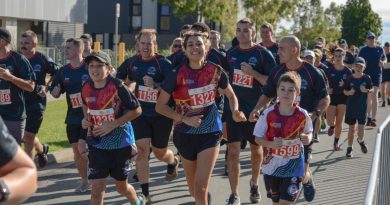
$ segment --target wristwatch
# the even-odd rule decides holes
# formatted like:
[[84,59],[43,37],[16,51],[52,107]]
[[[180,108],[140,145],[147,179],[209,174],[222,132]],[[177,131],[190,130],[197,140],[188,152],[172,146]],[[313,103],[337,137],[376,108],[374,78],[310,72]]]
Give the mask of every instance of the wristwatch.
[[0,179],[0,204],[6,204],[4,203],[8,201],[9,193],[10,195],[8,187],[5,183],[3,179]]
[[316,110],[315,113],[318,118],[321,114],[321,110]]

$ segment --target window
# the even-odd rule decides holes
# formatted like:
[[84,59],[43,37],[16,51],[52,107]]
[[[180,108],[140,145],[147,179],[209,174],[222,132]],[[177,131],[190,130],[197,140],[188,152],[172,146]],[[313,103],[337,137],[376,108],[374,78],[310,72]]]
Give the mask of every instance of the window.
[[129,31],[137,31],[141,29],[142,25],[142,1],[140,0],[133,0],[131,1],[130,2],[130,20]]
[[168,5],[161,5],[160,8],[160,23],[159,21],[160,27],[160,31],[169,31],[170,29],[170,17],[171,13],[170,8]]

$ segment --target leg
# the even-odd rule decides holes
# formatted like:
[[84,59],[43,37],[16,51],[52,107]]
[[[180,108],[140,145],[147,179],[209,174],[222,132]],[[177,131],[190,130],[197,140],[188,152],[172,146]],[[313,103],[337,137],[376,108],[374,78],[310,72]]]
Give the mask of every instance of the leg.
[[385,107],[386,103],[387,96],[386,89],[386,82],[382,82],[381,85],[381,89],[380,89],[382,101],[382,107]]
[[238,196],[239,194],[239,183],[240,167],[240,163],[239,159],[240,153],[240,142],[231,142],[233,143],[228,143],[228,173],[230,185],[232,193]]
[[356,128],[355,124],[351,124],[353,125],[349,125],[348,136],[348,147],[352,147],[354,138],[355,130],[355,126]]
[[371,93],[369,94],[372,94],[372,119],[375,119],[376,117],[378,106],[378,95],[379,87],[375,86],[372,88],[375,90]]
[[149,175],[150,170],[148,156],[150,151],[150,147],[151,139],[149,138],[142,138],[137,140],[136,139],[136,144],[138,152],[137,156],[136,157],[136,168],[138,179],[140,183],[142,190],[142,192],[146,198],[149,196]]
[[217,147],[209,148],[200,152],[198,155],[197,165],[196,165],[194,193],[195,193],[195,199],[196,205],[206,205],[208,204],[207,200],[208,186],[210,181],[211,175],[213,170],[218,156],[219,150],[219,146]]
[[128,184],[127,180],[119,181],[120,180],[115,180],[115,183],[116,191],[120,194],[128,199],[130,203],[135,202],[137,202],[138,198],[137,197],[136,192],[133,186],[129,184]]
[[195,179],[197,167],[197,161],[195,160],[188,160],[183,157],[182,158],[182,163],[184,170],[186,178],[189,191],[191,195],[191,196],[195,198]]
[[341,136],[342,128],[343,128],[344,118],[346,110],[346,105],[344,104],[338,104],[336,107],[336,118],[335,131],[334,148],[335,151],[339,151],[340,149],[338,143]]
[[168,164],[173,164],[175,162],[174,155],[173,151],[167,148],[157,148],[153,146],[152,145],[152,150],[157,159],[164,162]]
[[332,105],[331,105],[327,108],[326,115],[327,124],[330,126],[328,130],[328,135],[331,136],[333,135],[335,127],[335,118],[336,110],[336,106]]
[[84,183],[87,183],[87,168],[88,160],[82,157],[81,153],[79,151],[79,143],[82,144],[84,143],[80,141],[77,143],[73,143],[71,144],[74,156],[74,160],[75,160],[76,167]]
[[34,151],[34,143],[36,136],[35,134],[27,131],[25,131],[23,139],[24,139],[24,149],[28,156],[29,154],[30,158],[34,159],[35,154]]
[[43,153],[44,149],[43,148],[43,144],[42,144],[37,136],[35,136],[34,141],[34,145],[35,149],[37,152],[38,153]]
[[256,184],[258,184],[258,179],[260,172],[261,164],[263,160],[263,151],[262,146],[253,144],[250,144],[251,152],[251,156],[252,172],[252,176],[251,181]]
[[92,183],[91,198],[90,204],[93,205],[103,205],[103,201],[106,187],[106,178],[102,178],[104,179],[96,179],[92,180],[91,185]]

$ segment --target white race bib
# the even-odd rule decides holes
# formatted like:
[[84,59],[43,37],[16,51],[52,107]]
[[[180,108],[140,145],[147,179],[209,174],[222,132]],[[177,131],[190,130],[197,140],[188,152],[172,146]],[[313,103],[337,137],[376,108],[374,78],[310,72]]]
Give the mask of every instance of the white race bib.
[[11,98],[11,96],[10,89],[3,89],[5,90],[0,90],[0,105],[7,105],[12,103]]
[[188,91],[191,101],[191,108],[193,108],[193,109],[206,107],[213,104],[215,100],[216,92],[216,88],[215,90],[216,85],[215,84],[211,84],[206,86],[198,88],[190,89]]
[[82,102],[81,93],[77,93],[75,94],[71,94],[69,95],[72,108],[77,108],[82,107]]
[[[386,69],[390,69],[390,63],[386,63],[386,65],[385,63],[383,68]],[[390,60],[389,58],[388,61]]]
[[239,86],[243,87],[252,88],[253,86],[253,82],[254,78],[252,76],[248,75],[247,75],[240,70],[238,69],[234,69],[233,78],[233,84]]
[[158,94],[158,90],[149,87],[143,86],[139,86],[138,89],[138,100],[140,101],[152,103],[156,103],[157,102]]
[[272,156],[279,158],[295,159],[300,157],[302,145],[300,139],[295,139],[293,140],[283,140],[282,147],[278,149],[272,149]]
[[110,109],[96,110],[89,110],[89,113],[91,117],[91,119],[94,125],[98,126],[102,125],[102,123],[107,121],[111,122],[115,120],[115,117],[113,108],[108,108]]

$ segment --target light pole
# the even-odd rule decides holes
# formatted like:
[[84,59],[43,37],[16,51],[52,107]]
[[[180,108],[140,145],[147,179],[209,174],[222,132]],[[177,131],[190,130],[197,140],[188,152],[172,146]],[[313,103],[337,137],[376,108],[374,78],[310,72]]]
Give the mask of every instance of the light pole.
[[118,25],[120,14],[120,3],[117,3],[116,6],[116,10],[115,23],[115,27],[114,44],[114,55],[115,61],[114,59],[115,64],[114,65],[116,69],[118,67],[118,63],[117,59],[118,55],[118,44],[119,40],[118,33]]

